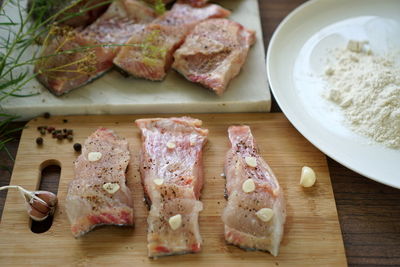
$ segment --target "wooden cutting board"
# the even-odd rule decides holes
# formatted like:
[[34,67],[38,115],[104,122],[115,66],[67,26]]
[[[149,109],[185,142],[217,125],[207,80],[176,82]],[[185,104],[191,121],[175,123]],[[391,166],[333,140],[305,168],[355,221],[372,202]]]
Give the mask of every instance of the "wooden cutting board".
[[[345,252],[326,160],[325,156],[299,134],[282,114],[211,114],[193,115],[204,121],[204,126],[210,130],[209,139],[204,152],[205,182],[202,197],[204,208],[200,215],[200,229],[204,241],[202,253],[169,257],[152,260],[147,258],[146,237],[146,219],[148,211],[142,200],[143,194],[138,171],[138,159],[140,139],[139,130],[134,125],[134,119],[155,116],[85,116],[38,118],[31,121],[23,132],[11,182],[32,190],[37,189],[41,168],[52,162],[60,162],[61,174],[58,191],[59,203],[50,231],[40,234],[31,233],[30,221],[27,215],[20,194],[9,190],[0,226],[0,265],[20,264],[71,265],[166,265],[219,266],[225,264],[275,266],[346,266]],[[221,214],[226,202],[223,196],[225,179],[221,176],[225,154],[229,146],[227,135],[227,127],[233,124],[246,124],[251,126],[262,155],[272,167],[284,190],[287,201],[287,222],[279,256],[275,257],[263,252],[246,252],[224,242]],[[129,187],[133,190],[136,222],[136,228],[102,227],[79,239],[74,239],[71,234],[64,204],[68,185],[73,177],[73,161],[77,155],[72,148],[73,142],[83,143],[86,137],[100,126],[114,129],[119,135],[128,139],[132,156],[128,174]],[[43,147],[36,146],[35,139],[40,135],[36,129],[40,125],[53,126],[57,128],[73,128],[75,142],[59,141],[46,134]],[[311,166],[316,172],[318,177],[316,187],[305,189],[299,186],[300,171],[303,165]],[[64,124],[63,119],[69,120]]]

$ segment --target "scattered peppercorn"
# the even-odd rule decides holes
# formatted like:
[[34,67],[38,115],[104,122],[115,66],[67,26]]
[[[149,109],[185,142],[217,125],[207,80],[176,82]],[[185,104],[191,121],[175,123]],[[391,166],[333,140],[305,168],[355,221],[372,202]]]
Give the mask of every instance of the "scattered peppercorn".
[[43,115],[43,117],[47,119],[51,117],[49,116],[51,116],[49,112],[45,112]]
[[36,137],[36,144],[38,145],[42,145],[43,143],[43,138],[42,137],[38,137],[37,139]]
[[67,119],[63,119],[63,123],[67,123],[69,121]]
[[67,129],[64,128],[63,131],[63,133],[67,133]]
[[76,142],[73,146],[73,147],[76,152],[80,152],[82,148],[81,144],[77,143]]

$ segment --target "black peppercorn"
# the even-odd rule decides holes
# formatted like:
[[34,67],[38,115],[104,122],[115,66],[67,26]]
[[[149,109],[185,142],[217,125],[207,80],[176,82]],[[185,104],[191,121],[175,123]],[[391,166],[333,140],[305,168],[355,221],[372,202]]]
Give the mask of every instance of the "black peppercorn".
[[36,144],[38,145],[42,145],[43,143],[43,138],[39,137],[37,138],[36,139]]
[[50,118],[50,113],[49,112],[45,112],[43,115],[43,117],[47,119]]
[[76,152],[80,152],[82,148],[81,144],[77,143],[76,142],[73,146],[73,147]]

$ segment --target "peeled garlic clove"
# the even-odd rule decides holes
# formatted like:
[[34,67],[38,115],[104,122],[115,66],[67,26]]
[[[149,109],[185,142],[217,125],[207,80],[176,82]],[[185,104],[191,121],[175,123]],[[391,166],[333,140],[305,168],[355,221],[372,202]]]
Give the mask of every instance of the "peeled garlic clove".
[[245,161],[246,163],[249,167],[253,167],[253,168],[257,167],[257,159],[254,157],[245,157]]
[[300,181],[300,185],[304,187],[311,187],[315,184],[316,180],[316,175],[313,169],[307,166],[304,166],[302,169]]
[[177,214],[177,215],[170,217],[168,223],[169,221],[169,224],[172,230],[176,230],[181,227],[182,223],[182,216],[181,214]]
[[272,209],[268,208],[262,208],[256,212],[256,216],[261,220],[264,222],[267,222],[271,220],[274,214]]
[[55,207],[57,204],[57,197],[54,193],[47,191],[36,191],[35,194],[35,196],[41,199],[46,202],[49,207]]
[[250,193],[254,191],[255,189],[255,184],[253,180],[252,179],[248,179],[244,181],[242,185],[242,190],[246,193]]

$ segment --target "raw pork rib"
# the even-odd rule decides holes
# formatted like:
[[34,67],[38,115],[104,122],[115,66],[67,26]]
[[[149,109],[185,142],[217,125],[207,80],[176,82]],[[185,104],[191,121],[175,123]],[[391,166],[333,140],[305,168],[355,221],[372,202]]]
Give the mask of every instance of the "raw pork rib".
[[[143,119],[135,121],[142,133],[142,150],[140,168],[142,182],[147,200],[151,207],[148,219],[148,249],[149,257],[154,257],[197,252],[201,250],[202,239],[199,232],[198,215],[203,206],[199,200],[201,189],[203,185],[203,174],[202,151],[208,134],[208,130],[201,128],[202,121],[186,117],[180,118],[158,119]],[[179,228],[173,230],[169,223],[170,217],[181,215],[182,222]]]
[[[252,249],[268,251],[274,256],[278,255],[279,247],[283,234],[283,230],[286,216],[285,203],[282,190],[277,180],[269,166],[258,153],[249,126],[231,126],[228,131],[232,147],[227,154],[225,163],[226,185],[226,190],[228,197],[228,202],[226,207],[223,212],[222,218],[225,225],[225,238],[227,242],[238,246],[245,249]],[[261,209],[268,209],[273,214],[271,219],[266,219],[257,215]],[[250,190],[245,192],[242,186],[250,178],[255,184],[254,191]]]
[[[79,47],[92,47],[85,51],[58,55],[42,61],[36,66],[36,72],[39,72],[38,78],[41,83],[57,96],[84,85],[108,71],[113,65],[112,61],[120,49],[120,46],[101,46],[104,45],[123,45],[134,34],[143,30],[146,24],[157,18],[155,12],[149,7],[142,3],[135,0],[119,0],[112,3],[104,14],[100,17],[92,24],[80,32],[76,31],[72,31],[67,37],[55,37],[45,49],[44,55],[49,55],[54,54],[56,50],[60,52],[75,49],[79,49]],[[90,60],[83,60],[91,55],[93,63],[83,64],[83,62],[90,62]],[[87,67],[92,67],[92,71]],[[88,52],[91,51],[92,55]]]
[[[66,210],[71,226],[72,234],[76,237],[82,236],[97,226],[104,225],[132,226],[134,222],[133,215],[133,204],[131,191],[126,185],[126,179],[125,174],[130,158],[127,141],[116,136],[113,131],[103,128],[101,128],[96,131],[86,140],[81,154],[74,163],[75,165],[75,179],[70,182],[66,200]],[[90,152],[101,152],[101,157],[96,161],[92,161],[88,159]]]
[[121,68],[121,69],[134,76],[151,80],[163,80],[173,61],[173,53],[183,42],[188,33],[192,30],[195,25],[201,21],[211,18],[217,18],[226,17],[230,15],[229,11],[215,4],[206,5],[202,7],[194,7],[183,2],[179,2],[174,5],[172,9],[154,21],[141,31],[134,34],[128,42],[132,46],[127,46],[122,48],[114,60],[114,64]]
[[235,22],[225,19],[211,19],[206,21],[199,23],[189,35],[182,46],[175,52],[173,68],[182,74],[189,80],[200,84],[215,91],[216,94],[222,95],[231,80],[238,75],[242,67],[246,60],[250,46],[255,43],[255,32],[244,28],[243,26]]

